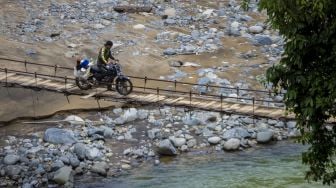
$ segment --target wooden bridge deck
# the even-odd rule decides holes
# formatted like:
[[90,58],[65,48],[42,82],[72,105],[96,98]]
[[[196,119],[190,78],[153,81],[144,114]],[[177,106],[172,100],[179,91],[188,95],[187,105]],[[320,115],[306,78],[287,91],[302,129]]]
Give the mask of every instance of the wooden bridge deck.
[[75,84],[73,78],[66,81],[51,77],[53,76],[47,77],[30,75],[22,73],[0,72],[0,81],[5,85],[9,86],[13,85],[25,87],[34,88],[68,94],[69,95],[79,95],[82,99],[97,98],[107,98],[125,101],[131,103],[141,103],[148,104],[152,103],[156,105],[184,106],[211,111],[215,111],[227,113],[233,113],[265,117],[275,119],[283,118],[292,119],[293,115],[285,115],[285,111],[284,108],[270,107],[266,106],[249,104],[211,98],[194,95],[190,97],[189,95],[175,94],[172,92],[160,92],[160,95],[154,91],[153,92],[136,89],[130,94],[127,96],[122,96],[114,91],[109,91],[104,88],[97,88],[85,91],[79,89]]

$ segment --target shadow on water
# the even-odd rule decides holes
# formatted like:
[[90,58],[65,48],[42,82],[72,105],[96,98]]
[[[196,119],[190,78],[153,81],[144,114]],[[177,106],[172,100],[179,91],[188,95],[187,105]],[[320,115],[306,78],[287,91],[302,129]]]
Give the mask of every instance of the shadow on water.
[[106,188],[113,187],[124,188],[133,187],[146,188],[151,187],[160,188],[173,187],[194,188],[209,187],[213,188],[228,187],[234,187],[238,188],[243,187],[291,187],[295,188],[302,187],[325,187],[320,184],[308,184],[304,179],[304,172],[306,167],[301,164],[301,154],[307,147],[289,142],[282,142],[274,145],[261,147],[255,150],[230,153],[200,154],[194,155],[187,154],[180,157],[170,158],[170,160],[166,159],[158,166],[148,165],[134,170],[130,175],[117,178],[104,179],[104,180],[92,184],[90,180],[77,182],[77,187],[83,187],[88,188],[99,187]]

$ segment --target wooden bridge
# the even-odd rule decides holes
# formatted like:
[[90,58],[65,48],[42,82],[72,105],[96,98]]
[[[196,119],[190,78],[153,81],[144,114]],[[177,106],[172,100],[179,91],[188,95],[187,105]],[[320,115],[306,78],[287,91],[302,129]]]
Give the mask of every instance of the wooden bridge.
[[[105,87],[101,87],[88,90],[81,90],[76,86],[74,77],[68,76],[73,74],[73,68],[65,67],[54,65],[49,65],[5,58],[0,58],[0,61],[8,61],[23,64],[22,69],[18,69],[0,68],[0,81],[4,87],[21,87],[42,90],[46,90],[65,94],[65,96],[74,95],[79,95],[82,99],[109,100],[123,101],[126,103],[134,103],[159,105],[180,106],[210,111],[214,111],[232,114],[238,114],[276,119],[282,118],[293,119],[293,115],[286,115],[283,107],[275,107],[284,105],[279,102],[265,100],[257,96],[264,95],[273,95],[273,92],[262,90],[253,90],[237,88],[223,87],[211,85],[200,85],[191,83],[154,79],[146,77],[130,77],[134,85],[132,93],[126,96],[121,96],[115,91],[110,91]],[[237,93],[237,97],[229,97],[221,95],[209,94],[201,94],[192,91],[188,86],[212,88],[232,90],[235,93]],[[27,69],[32,66],[47,67],[53,74],[38,73]],[[163,85],[171,89],[163,89],[159,87],[152,87],[148,82],[158,82],[160,86]],[[239,97],[239,93],[243,91],[253,94],[253,97]],[[57,71],[62,69],[68,72],[66,75],[58,75]]]

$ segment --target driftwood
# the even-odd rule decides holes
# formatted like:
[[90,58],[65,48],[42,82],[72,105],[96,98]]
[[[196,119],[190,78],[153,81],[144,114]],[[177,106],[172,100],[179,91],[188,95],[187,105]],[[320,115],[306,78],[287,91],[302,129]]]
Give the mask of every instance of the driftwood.
[[116,12],[123,13],[127,12],[128,13],[133,13],[146,12],[148,13],[152,11],[152,6],[127,6],[123,5],[125,6],[115,6],[114,9]]

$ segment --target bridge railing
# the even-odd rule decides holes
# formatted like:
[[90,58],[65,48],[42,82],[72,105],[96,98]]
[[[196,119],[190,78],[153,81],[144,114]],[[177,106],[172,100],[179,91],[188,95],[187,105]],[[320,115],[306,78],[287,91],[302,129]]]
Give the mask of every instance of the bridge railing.
[[[251,97],[244,97],[239,95],[241,91],[256,93],[266,94],[269,98],[273,95],[280,94],[268,90],[261,90],[247,89],[236,87],[237,88],[231,87],[219,86],[207,84],[197,84],[185,82],[156,79],[155,78],[132,76],[127,76],[131,78],[139,80],[143,82],[143,86],[135,85],[134,84],[134,88],[145,91],[150,91],[158,94],[163,92],[171,94],[178,95],[189,96],[189,98],[197,98],[204,97],[211,98],[218,101],[229,100],[238,102],[241,101],[253,104],[257,103],[268,106],[271,104],[279,104],[276,106],[282,106],[283,102],[281,101],[275,101],[256,97],[255,95]],[[65,83],[70,80],[74,80],[74,78],[66,76],[61,76],[57,74],[58,70],[64,70],[73,71],[73,68],[57,65],[51,65],[39,63],[31,62],[24,60],[19,60],[7,58],[0,57],[0,60],[4,61],[8,61],[18,63],[24,65],[25,70],[21,71],[10,69],[6,69],[1,68],[0,71],[4,72],[4,71],[30,74],[36,77],[39,76],[56,78],[65,81]],[[208,88],[221,89],[225,89],[233,91],[232,93],[236,93],[236,97],[232,97],[221,94],[218,95],[209,93],[205,93],[193,92],[192,89],[189,90],[185,88],[178,90],[178,86],[204,87]],[[52,75],[44,74],[33,72],[28,72],[28,65],[36,66],[40,66],[44,67],[53,68],[54,74]],[[158,87],[149,86],[148,81],[170,84],[172,89],[162,89]]]

